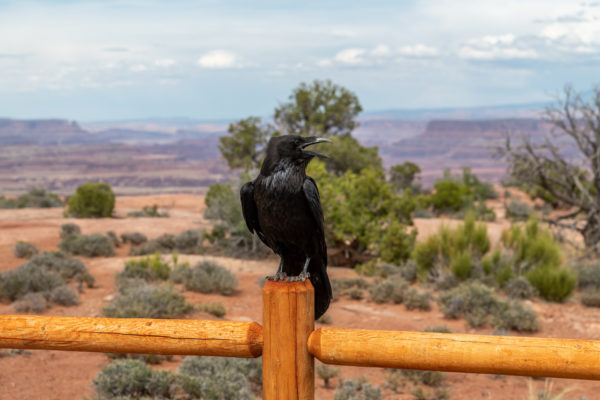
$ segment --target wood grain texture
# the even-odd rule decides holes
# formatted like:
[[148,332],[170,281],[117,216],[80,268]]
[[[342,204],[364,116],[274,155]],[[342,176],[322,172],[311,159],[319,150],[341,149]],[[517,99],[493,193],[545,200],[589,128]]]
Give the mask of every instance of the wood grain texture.
[[321,328],[312,333],[308,342],[309,351],[321,361],[328,364],[463,372],[600,380],[600,341],[564,339],[454,334],[419,332],[385,331],[329,328]]
[[314,400],[314,359],[308,351],[307,344],[308,338],[314,327],[314,289],[308,279],[304,282],[279,282],[267,281],[263,289],[263,333],[264,337],[263,360],[263,400]]
[[262,327],[254,322],[244,322],[161,319],[66,317],[18,315],[0,315],[0,348],[41,349],[119,353],[144,353],[182,355],[200,355],[251,358],[260,356],[262,351]]

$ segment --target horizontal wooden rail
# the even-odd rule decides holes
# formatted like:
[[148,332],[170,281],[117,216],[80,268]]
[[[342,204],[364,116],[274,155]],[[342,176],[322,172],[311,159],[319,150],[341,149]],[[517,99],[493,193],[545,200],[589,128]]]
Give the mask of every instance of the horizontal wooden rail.
[[261,326],[254,322],[210,321],[202,320],[133,319],[110,318],[68,317],[16,315],[0,315],[0,348],[41,349],[119,353],[140,353],[217,356],[251,358],[261,356],[263,341]]
[[600,341],[585,340],[519,337],[417,332],[386,331],[329,328],[320,328],[310,335],[308,343],[309,352],[321,361],[328,364],[446,371],[514,375],[600,380]]

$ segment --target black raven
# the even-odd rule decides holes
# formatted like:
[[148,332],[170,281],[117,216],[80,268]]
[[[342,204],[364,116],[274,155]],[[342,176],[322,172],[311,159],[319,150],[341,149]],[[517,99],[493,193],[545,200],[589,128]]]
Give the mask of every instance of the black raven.
[[332,295],[332,290],[326,270],[327,262],[327,252],[323,227],[323,214],[318,190],[314,180],[306,175],[306,168],[311,159],[316,156],[327,158],[323,154],[305,149],[310,145],[331,141],[322,138],[287,135],[271,138],[267,146],[266,155],[260,172],[256,179],[242,186],[240,194],[244,218],[250,231],[255,232],[263,242],[281,257],[278,270],[273,279],[304,280],[308,277],[315,289],[315,319],[323,315],[329,306]]

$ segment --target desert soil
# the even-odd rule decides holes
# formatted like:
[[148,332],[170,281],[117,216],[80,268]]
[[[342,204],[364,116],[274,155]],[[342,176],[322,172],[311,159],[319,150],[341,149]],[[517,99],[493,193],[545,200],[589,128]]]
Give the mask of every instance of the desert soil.
[[[202,217],[204,205],[202,195],[152,195],[154,196],[117,197],[116,218],[80,220],[62,218],[62,209],[0,210],[0,272],[19,266],[24,261],[13,256],[12,250],[17,240],[25,240],[34,244],[41,250],[57,250],[60,225],[69,222],[77,223],[85,234],[113,231],[118,235],[138,230],[152,239],[164,233],[178,233],[187,229],[204,229],[210,226]],[[22,355],[0,357],[0,400],[33,399],[79,399],[95,397],[92,381],[99,371],[110,362],[103,353],[94,353],[31,350]],[[328,314],[331,318],[331,326],[353,328],[422,331],[427,327],[444,325],[457,333],[492,334],[492,329],[472,329],[462,320],[446,320],[435,304],[430,312],[408,311],[402,305],[376,304],[366,299],[353,301],[345,297],[332,304]],[[256,261],[220,257],[186,256],[180,257],[192,264],[203,259],[214,259],[236,274],[240,283],[234,295],[229,297],[185,292],[186,299],[192,303],[215,301],[223,303],[227,310],[226,320],[252,320],[261,322],[261,290],[256,281],[277,269],[276,258]],[[587,339],[600,339],[600,309],[583,307],[577,300],[577,295],[566,303],[558,305],[535,300],[528,304],[538,312],[541,329],[533,336]],[[115,296],[114,275],[122,269],[129,249],[121,246],[113,258],[81,258],[96,279],[97,286],[81,293],[81,303],[73,307],[52,307],[44,315],[85,316],[101,316],[101,308]],[[447,386],[453,399],[529,399],[529,378],[477,374],[447,373]],[[554,379],[554,388],[556,392],[568,387],[573,389],[564,399],[600,399],[600,382],[558,379]],[[386,383],[384,370],[372,368],[339,367],[341,378],[354,378],[364,376],[373,383],[382,386]],[[154,204],[169,209],[170,218],[126,218],[127,213]],[[433,233],[442,221],[435,219],[419,219],[415,221],[421,237]],[[493,242],[498,241],[501,231],[509,224],[500,217],[499,222],[489,223],[489,231]],[[333,399],[334,390],[325,388],[321,380],[317,379],[316,399]],[[345,268],[329,267],[331,277],[356,276],[353,271]],[[414,399],[407,391],[398,394],[385,390],[385,399]],[[176,358],[155,368],[175,369],[182,358]],[[0,314],[16,314],[10,304],[0,304]],[[198,312],[185,317],[197,319],[215,319],[210,315]],[[543,381],[534,381],[535,388],[542,389]],[[333,386],[337,385],[337,379],[333,379]],[[450,225],[457,222],[444,221]]]

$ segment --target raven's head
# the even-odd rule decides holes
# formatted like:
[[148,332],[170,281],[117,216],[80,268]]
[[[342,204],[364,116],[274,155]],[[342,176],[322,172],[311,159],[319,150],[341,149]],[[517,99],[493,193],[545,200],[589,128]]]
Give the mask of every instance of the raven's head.
[[301,166],[306,166],[313,157],[329,158],[327,156],[318,152],[306,149],[309,146],[320,143],[332,143],[329,139],[314,137],[305,137],[293,135],[271,137],[267,146],[266,155],[261,172],[271,172],[278,167],[290,165]]

